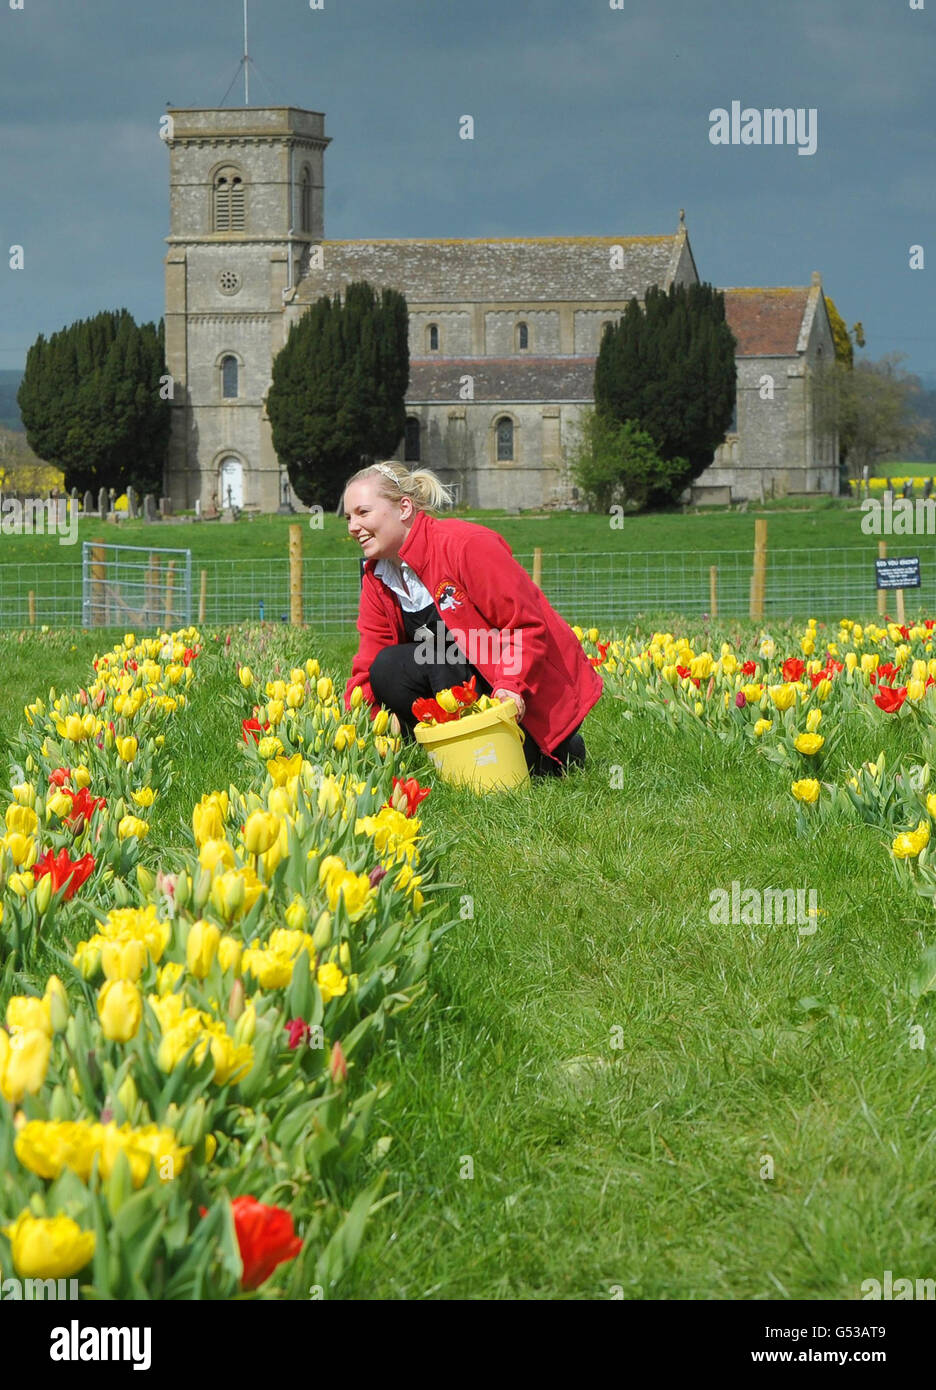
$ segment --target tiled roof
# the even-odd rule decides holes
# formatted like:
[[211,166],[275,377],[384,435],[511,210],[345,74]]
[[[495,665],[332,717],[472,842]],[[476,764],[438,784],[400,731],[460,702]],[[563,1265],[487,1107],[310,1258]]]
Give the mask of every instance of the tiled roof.
[[460,393],[464,376],[473,378],[473,402],[532,402],[593,401],[595,357],[552,356],[544,357],[411,359],[409,388],[406,394],[407,401],[414,404],[444,402],[465,403]]
[[779,287],[775,288],[730,288],[724,290],[726,319],[738,343],[737,356],[793,355],[797,353],[800,334],[810,295],[810,287]]
[[[684,237],[677,235],[640,237],[575,237],[535,238],[323,241],[323,269],[311,269],[299,284],[296,303],[310,303],[324,294],[335,295],[351,281],[365,279],[378,286],[391,286],[404,294],[410,304],[561,300],[574,301],[643,299],[648,285],[668,286]],[[613,265],[611,247],[621,246],[621,266]]]

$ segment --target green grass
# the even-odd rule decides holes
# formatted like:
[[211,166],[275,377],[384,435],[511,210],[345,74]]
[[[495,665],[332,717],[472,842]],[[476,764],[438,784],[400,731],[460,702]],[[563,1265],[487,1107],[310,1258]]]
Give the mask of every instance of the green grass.
[[[467,914],[441,943],[431,972],[431,992],[368,1072],[391,1083],[374,1136],[390,1135],[388,1191],[399,1195],[374,1216],[344,1294],[364,1298],[605,1298],[619,1284],[628,1298],[857,1298],[862,1281],[888,1268],[916,1278],[936,1265],[931,1057],[936,1038],[932,994],[914,1008],[907,985],[924,943],[935,939],[931,908],[894,880],[883,833],[867,827],[837,825],[800,839],[784,775],[756,756],[633,718],[607,692],[585,723],[588,766],[563,780],[538,781],[521,792],[478,798],[437,783],[422,810],[424,826],[452,838],[441,872]],[[177,781],[153,824],[153,843],[175,844],[198,796],[238,778],[238,731],[223,700],[229,677],[206,668],[177,731]],[[20,722],[22,704],[49,686],[75,688],[99,639],[80,634],[53,647],[1,638],[3,730]],[[815,936],[800,937],[795,926],[719,926],[709,921],[710,893],[736,880],[746,887],[814,887],[822,913]],[[871,745],[860,727],[847,727],[832,776],[885,748],[896,758],[906,725],[893,724]],[[318,656],[325,669],[345,673],[354,645],[293,633],[293,657]],[[926,1050],[908,1048],[911,1021],[925,1029]],[[753,629],[734,624],[736,637],[753,640]],[[623,769],[623,789],[613,788],[613,767]],[[761,1177],[769,1154],[775,1176]]]
[[[877,542],[860,531],[862,512],[852,499],[819,498],[807,501],[779,501],[743,511],[713,508],[683,513],[679,510],[624,517],[622,526],[613,529],[608,516],[574,512],[531,512],[513,516],[494,511],[460,511],[456,514],[502,533],[515,553],[530,555],[537,545],[547,554],[619,551],[753,550],[754,517],[768,517],[771,548],[791,548],[864,546],[873,552]],[[290,518],[266,516],[234,523],[108,524],[95,518],[78,521],[77,541],[150,547],[191,549],[193,566],[216,560],[287,559]],[[0,565],[81,564],[81,546],[60,545],[58,535],[0,536]],[[303,555],[309,560],[343,558],[353,564],[360,556],[359,546],[348,535],[343,519],[327,514],[322,530],[312,528],[302,519]]]

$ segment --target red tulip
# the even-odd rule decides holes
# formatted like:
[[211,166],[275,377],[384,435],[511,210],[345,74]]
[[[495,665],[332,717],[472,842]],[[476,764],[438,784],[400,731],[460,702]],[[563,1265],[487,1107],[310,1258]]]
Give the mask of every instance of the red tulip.
[[87,787],[83,787],[72,797],[72,810],[64,819],[66,824],[77,833],[83,829],[85,821],[89,821],[97,808],[106,806],[106,799],[102,797],[98,798],[91,795]]
[[242,727],[243,739],[245,743],[249,742],[248,735],[252,735],[255,742],[259,743],[260,733],[270,727],[268,722],[262,725],[259,722],[256,718],[242,720]]
[[598,667],[604,663],[611,642],[605,643],[598,642],[597,645],[599,653],[598,657],[592,657],[586,658],[591,666]]
[[874,697],[874,703],[886,713],[896,713],[902,705],[907,695],[907,687],[890,687],[881,685]]
[[284,1027],[289,1035],[289,1046],[292,1051],[296,1049],[309,1038],[311,1031],[310,1025],[300,1018],[291,1019]]
[[[302,1249],[302,1240],[295,1232],[291,1213],[282,1208],[262,1204],[249,1194],[232,1199],[231,1203],[242,1266],[241,1287],[246,1290],[256,1289],[269,1277],[280,1263],[294,1258]],[[203,1206],[200,1210],[203,1217],[206,1210]]]
[[393,790],[388,805],[410,817],[414,814],[420,804],[430,793],[431,787],[421,787],[415,776],[405,780],[393,776]]
[[784,682],[790,683],[798,681],[802,675],[805,669],[805,662],[799,658],[791,657],[785,660],[782,664],[781,670]]
[[752,676],[756,673],[757,665],[753,660],[744,661],[742,668],[742,673],[747,676]]
[[50,784],[60,788],[64,787],[68,783],[70,776],[70,770],[66,768],[58,768],[51,773],[49,779]]
[[90,853],[72,862],[66,848],[62,848],[56,857],[51,848],[35,863],[32,872],[37,881],[47,873],[51,873],[53,894],[66,885],[64,899],[69,901],[94,871],[95,859]]

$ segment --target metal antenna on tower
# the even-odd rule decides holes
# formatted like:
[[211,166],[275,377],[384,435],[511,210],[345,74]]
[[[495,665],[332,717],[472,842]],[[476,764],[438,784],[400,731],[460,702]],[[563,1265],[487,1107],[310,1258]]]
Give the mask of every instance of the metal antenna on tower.
[[244,55],[243,59],[245,88],[245,106],[249,106],[249,61],[248,38],[248,0],[244,0]]

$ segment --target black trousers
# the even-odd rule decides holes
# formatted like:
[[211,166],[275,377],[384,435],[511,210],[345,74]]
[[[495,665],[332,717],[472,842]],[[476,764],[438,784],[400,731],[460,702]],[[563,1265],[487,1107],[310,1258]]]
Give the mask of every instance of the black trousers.
[[[417,612],[402,611],[408,641],[383,648],[372,663],[370,670],[370,683],[376,700],[398,716],[405,738],[412,740],[416,720],[411,708],[413,701],[433,695],[456,684],[463,684],[473,676],[479,694],[492,694],[492,687],[483,675],[466,661],[454,662],[444,659],[449,638],[448,630],[435,605],[431,604]],[[524,753],[531,775],[561,775],[570,764],[584,764],[584,744],[579,735],[580,726],[554,749],[552,758],[540,749],[525,728]]]

